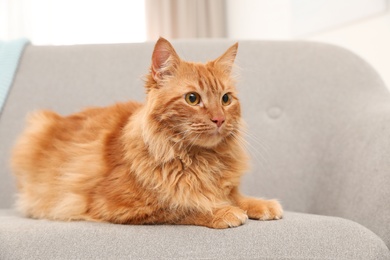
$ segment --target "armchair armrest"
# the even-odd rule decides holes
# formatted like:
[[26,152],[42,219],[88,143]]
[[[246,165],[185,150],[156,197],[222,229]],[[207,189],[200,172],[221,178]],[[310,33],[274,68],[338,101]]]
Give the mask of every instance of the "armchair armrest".
[[368,107],[347,124],[337,135],[329,145],[328,159],[330,168],[327,172],[333,176],[322,175],[319,182],[324,186],[318,202],[316,211],[322,214],[338,216],[353,220],[365,226],[374,232],[384,240],[388,247],[390,246],[390,103],[387,99],[384,103],[377,100],[368,105]]

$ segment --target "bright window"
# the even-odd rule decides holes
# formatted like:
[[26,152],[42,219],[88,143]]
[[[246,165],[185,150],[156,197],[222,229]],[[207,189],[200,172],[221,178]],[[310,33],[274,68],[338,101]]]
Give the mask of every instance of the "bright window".
[[141,42],[146,40],[145,11],[145,5],[144,0],[61,0],[0,0],[0,39],[7,40],[23,37],[30,39],[33,44],[51,44],[55,45],[70,44],[120,43],[131,42]]

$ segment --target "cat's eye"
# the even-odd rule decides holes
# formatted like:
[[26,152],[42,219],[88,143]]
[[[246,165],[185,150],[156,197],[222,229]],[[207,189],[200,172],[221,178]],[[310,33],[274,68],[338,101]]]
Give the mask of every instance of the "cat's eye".
[[227,93],[223,95],[222,98],[222,105],[226,106],[230,104],[231,104],[232,100],[232,98],[230,94]]
[[199,104],[200,102],[200,96],[199,94],[194,92],[190,92],[185,95],[185,99],[188,104],[194,106]]

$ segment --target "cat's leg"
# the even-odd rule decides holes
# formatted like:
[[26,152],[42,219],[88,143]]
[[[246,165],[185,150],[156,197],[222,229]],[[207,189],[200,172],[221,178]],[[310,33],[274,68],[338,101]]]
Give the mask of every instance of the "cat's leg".
[[274,220],[281,219],[283,215],[283,210],[281,204],[276,200],[266,200],[244,196],[239,193],[238,188],[234,188],[232,191],[231,196],[232,199],[238,207],[245,211],[250,219],[263,220]]
[[245,223],[248,218],[246,212],[238,207],[232,206],[224,206],[226,207],[217,208],[213,210],[213,212],[206,213],[198,212],[194,212],[187,215],[175,224],[189,225],[193,225],[204,226],[212,228],[221,229],[232,227],[236,227],[241,225]]

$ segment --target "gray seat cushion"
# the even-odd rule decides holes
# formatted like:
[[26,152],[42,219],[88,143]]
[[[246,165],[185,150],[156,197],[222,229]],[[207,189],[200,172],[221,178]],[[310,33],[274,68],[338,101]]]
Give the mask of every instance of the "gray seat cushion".
[[237,228],[222,230],[215,230],[203,227],[191,226],[139,226],[84,222],[58,222],[23,218],[11,210],[0,210],[0,259],[63,259],[66,254],[66,259],[138,259],[142,258],[157,259],[189,259],[193,258],[210,259],[361,259],[390,259],[390,254],[384,242],[371,231],[354,222],[340,218],[298,213],[287,212],[283,220],[263,222],[250,220],[243,226]]

